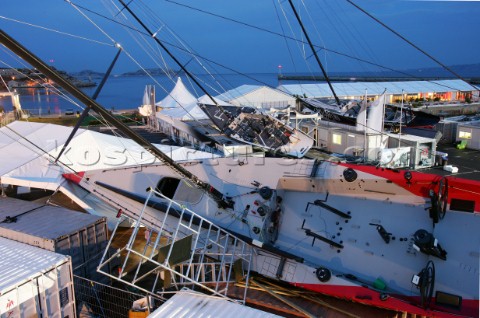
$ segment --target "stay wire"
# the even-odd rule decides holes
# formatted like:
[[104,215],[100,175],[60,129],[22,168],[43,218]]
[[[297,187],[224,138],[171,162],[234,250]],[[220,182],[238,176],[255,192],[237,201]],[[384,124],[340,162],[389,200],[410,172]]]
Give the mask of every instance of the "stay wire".
[[77,35],[65,32],[50,28],[45,27],[38,25],[33,24],[28,22],[22,21],[15,19],[9,18],[4,16],[0,16],[0,18],[6,20],[17,23],[26,25],[32,27],[45,30],[75,38],[91,42],[98,44],[109,46],[113,46],[111,44],[104,42],[103,42],[96,40],[91,39]]
[[[106,32],[83,12],[80,9],[77,5],[68,0],[66,0],[69,4],[73,6],[78,12],[92,24],[103,34],[108,38],[117,46],[118,42]],[[126,49],[122,47],[122,49],[125,55],[126,55],[146,74],[160,87],[168,94],[168,92],[164,86],[162,85],[135,59],[134,58]],[[184,107],[177,102],[193,119],[195,119]],[[126,24],[122,24],[120,25],[126,26]],[[140,46],[140,44],[137,40],[137,44],[139,44]],[[148,51],[145,48],[144,51]],[[136,37],[132,37],[135,38],[136,40]],[[104,124],[106,124],[105,121]]]
[[462,77],[450,68],[428,53],[407,39],[399,33],[388,26],[377,18],[372,15],[356,4],[351,0],[346,0],[347,2],[351,4],[369,17],[394,34],[417,50],[425,55],[448,71],[456,77],[461,80],[467,83],[476,90],[477,90],[477,88],[471,84],[469,83]]
[[[293,28],[288,19],[287,14],[283,6],[282,5],[282,1],[278,0],[281,11],[286,22],[292,35],[293,40],[293,36],[295,35]],[[295,42],[297,46],[299,51],[303,53],[303,57],[305,61],[308,60],[309,56],[308,58],[305,53],[304,47],[300,46],[307,43],[302,40],[296,40],[295,38]],[[316,79],[316,75],[314,73],[310,64],[306,63],[306,67],[308,68],[309,73],[312,77],[312,78]],[[300,86],[303,88],[302,84],[300,82]]]
[[[220,67],[231,72],[242,76],[260,84],[270,87],[270,85],[256,78],[227,66],[214,61],[210,59],[195,53],[190,53],[191,54]],[[148,33],[115,20],[99,13],[91,10],[83,6],[76,4],[78,7],[88,11],[98,16],[116,24],[119,24],[136,32],[145,36],[150,37]],[[167,45],[185,52],[189,53],[188,51],[168,41],[163,40],[162,42]]]
[[[143,5],[143,9],[146,13],[149,13],[149,15],[153,21],[153,23],[161,23],[162,27],[172,36],[174,41],[176,41],[183,47],[185,52],[193,59],[194,59],[205,73],[209,75],[212,80],[216,83],[222,91],[226,91],[225,87],[219,82],[206,66],[202,62],[200,58],[199,60],[198,54],[194,54],[194,50],[185,43],[176,32],[166,25],[151,9],[140,0],[136,0],[136,3],[139,3]],[[190,87],[194,89],[197,96],[199,95],[195,86],[191,81],[191,79],[187,77],[190,83]],[[214,90],[218,93],[218,88]],[[196,76],[195,76],[198,81],[200,79]],[[191,61],[190,60],[187,64]],[[157,32],[156,31],[155,36]]]
[[295,72],[297,72],[297,67],[295,61],[293,57],[293,54],[291,50],[285,34],[285,32],[282,22],[281,24],[280,16],[278,12],[278,9],[275,3],[276,0],[272,0],[273,5],[275,9],[276,16],[283,34],[282,36],[285,42],[285,45],[288,51],[291,62],[294,68]]
[[[298,40],[292,36],[285,35],[280,33],[263,28],[234,19],[220,15],[207,11],[194,7],[177,2],[173,0],[165,0],[165,1],[196,11],[209,15],[222,19],[251,28],[278,36],[297,42],[308,44],[308,43],[302,40]],[[387,70],[392,71],[399,74],[406,75],[412,78],[421,79],[420,77],[376,63],[363,59],[344,53],[331,49],[325,47],[321,47],[317,45],[313,46],[320,50],[325,50],[335,54],[349,58],[361,62]],[[233,72],[234,70],[229,69]],[[282,0],[278,0],[279,2]]]
[[[400,74],[408,76],[415,79],[423,79],[421,77],[398,70],[385,66],[362,59],[330,49],[316,46],[317,48],[329,51],[333,53],[381,68],[387,70]],[[168,2],[207,14],[231,21],[237,23],[256,29],[282,37],[284,37],[284,35],[262,28],[245,23],[240,21],[225,17],[206,11],[170,0],[165,0]],[[190,53],[208,62],[239,75],[266,86],[271,87],[269,84],[258,79],[227,66],[195,53]],[[150,35],[136,28],[127,25],[80,5],[74,4],[77,6],[100,17],[130,29],[140,34],[150,37]],[[163,41],[165,44],[183,51],[185,49],[178,47],[178,46],[167,41]],[[286,35],[285,38],[298,42],[307,43]],[[439,85],[448,88],[457,89],[446,85],[436,83]]]

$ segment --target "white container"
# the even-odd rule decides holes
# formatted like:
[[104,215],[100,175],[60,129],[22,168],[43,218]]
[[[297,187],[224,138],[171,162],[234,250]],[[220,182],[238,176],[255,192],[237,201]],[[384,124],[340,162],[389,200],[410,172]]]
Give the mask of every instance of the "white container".
[[[21,200],[8,198],[0,198],[0,223],[0,236],[58,253],[71,256],[74,274],[83,277],[89,278],[96,281],[102,281],[106,279],[105,275],[99,274],[96,270],[108,242],[108,234],[106,218],[70,210],[68,209]],[[6,223],[7,217],[16,218],[16,222]]]
[[0,318],[8,317],[23,318],[37,317],[50,318],[75,318],[76,314],[72,276],[72,267],[70,257],[52,252],[0,237]]

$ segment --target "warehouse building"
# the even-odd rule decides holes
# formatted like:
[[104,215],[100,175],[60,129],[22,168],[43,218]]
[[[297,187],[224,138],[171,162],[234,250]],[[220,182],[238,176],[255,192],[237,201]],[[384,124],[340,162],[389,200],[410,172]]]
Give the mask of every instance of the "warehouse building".
[[[463,102],[467,100],[477,101],[479,98],[479,90],[465,81],[459,80],[438,80],[436,81],[409,81],[387,82],[353,82],[331,83],[338,97],[342,99],[363,99],[366,94],[368,99],[375,99],[386,91],[387,98],[386,102],[389,103],[401,102],[403,93],[403,98],[406,103],[422,99],[433,102],[458,101]],[[333,95],[327,83],[316,83],[314,84],[290,84],[278,86],[278,89],[294,96],[313,98],[333,98]]]

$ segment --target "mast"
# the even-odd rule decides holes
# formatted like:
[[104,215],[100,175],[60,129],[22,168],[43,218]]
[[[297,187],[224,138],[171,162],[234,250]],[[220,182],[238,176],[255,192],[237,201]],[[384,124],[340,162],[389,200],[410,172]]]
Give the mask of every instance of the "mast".
[[232,208],[234,203],[231,199],[224,197],[222,193],[209,184],[204,182],[199,179],[189,171],[179,165],[172,159],[158,149],[152,144],[141,136],[137,134],[119,120],[94,100],[81,91],[73,84],[47,65],[40,59],[31,52],[0,29],[0,42],[11,51],[37,69],[60,86],[90,109],[93,110],[102,116],[111,124],[140,145],[155,157],[163,162],[182,177],[187,179],[200,188],[210,194],[217,203],[220,208]]
[[298,14],[292,2],[292,0],[289,0],[290,5],[300,25],[308,43],[314,55],[317,62],[320,67],[325,79],[328,83],[329,87],[332,92],[337,103],[337,106],[341,104],[339,99],[334,90],[330,80],[320,60],[314,47]]

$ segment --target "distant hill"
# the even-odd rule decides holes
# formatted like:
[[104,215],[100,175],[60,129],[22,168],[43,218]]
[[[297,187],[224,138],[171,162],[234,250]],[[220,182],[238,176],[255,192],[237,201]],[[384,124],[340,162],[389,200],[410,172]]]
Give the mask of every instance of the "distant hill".
[[104,75],[104,73],[99,72],[91,70],[83,70],[79,72],[73,72],[69,74],[77,78],[102,78]]
[[[171,75],[179,74],[180,72],[170,69],[166,70],[158,68],[149,68],[151,69],[146,69],[146,70],[150,75],[155,76],[170,74]],[[140,70],[129,72],[123,73],[118,76],[143,76],[147,75],[145,71],[145,70],[140,69]]]

